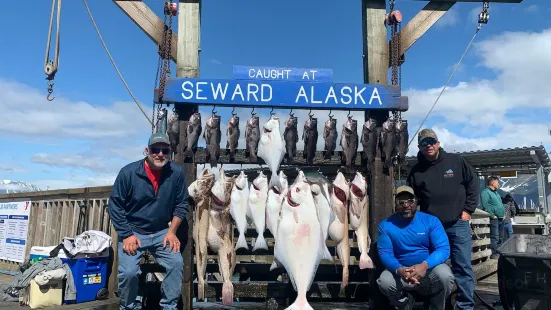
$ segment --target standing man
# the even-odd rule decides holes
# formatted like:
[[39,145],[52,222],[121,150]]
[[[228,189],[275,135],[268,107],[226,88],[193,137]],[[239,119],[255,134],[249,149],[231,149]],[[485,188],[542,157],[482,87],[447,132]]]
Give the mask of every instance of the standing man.
[[180,242],[176,235],[177,230],[189,211],[187,186],[185,181],[183,168],[169,161],[170,151],[170,143],[168,135],[161,133],[155,133],[150,137],[148,146],[145,150],[146,158],[129,164],[121,169],[114,183],[108,206],[109,213],[114,227],[118,234],[118,254],[119,258],[118,273],[118,289],[121,310],[141,309],[141,304],[136,301],[138,290],[138,278],[140,271],[139,263],[143,252],[147,250],[154,256],[158,263],[166,269],[166,274],[161,286],[162,298],[160,304],[163,310],[176,309],[178,301],[181,295],[181,287],[183,272],[183,260],[180,250]]
[[505,212],[501,197],[497,191],[499,187],[499,179],[493,175],[487,178],[487,187],[481,192],[481,207],[489,214],[490,220],[490,236],[491,242],[490,247],[492,251],[490,258],[493,259],[497,258],[497,249],[503,241],[504,225],[504,220]]
[[377,281],[378,286],[383,294],[388,297],[391,304],[399,309],[406,310],[412,310],[415,301],[410,292],[417,292],[427,299],[426,302],[431,310],[444,310],[446,300],[455,287],[454,277],[451,270],[445,263],[450,254],[449,242],[441,222],[434,216],[421,212],[417,212],[417,205],[413,189],[408,186],[402,186],[397,189],[395,199],[395,214],[386,219],[379,224],[377,245],[380,257],[386,268]]
[[459,155],[445,152],[440,146],[436,133],[430,129],[423,129],[418,135],[418,162],[411,170],[406,183],[413,188],[419,204],[420,210],[437,217],[443,225],[449,240],[450,245],[452,270],[458,286],[458,293],[456,299],[456,308],[461,310],[474,309],[474,297],[475,281],[471,262],[472,246],[471,231],[469,222],[472,214],[475,210],[480,192],[478,178],[473,168]]

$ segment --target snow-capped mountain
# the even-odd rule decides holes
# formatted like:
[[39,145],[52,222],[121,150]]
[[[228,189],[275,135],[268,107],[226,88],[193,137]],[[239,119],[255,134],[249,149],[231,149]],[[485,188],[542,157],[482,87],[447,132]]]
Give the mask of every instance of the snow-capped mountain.
[[14,193],[25,192],[32,192],[39,191],[42,190],[38,187],[32,184],[23,182],[7,180],[0,180],[0,194]]
[[[539,207],[537,175],[533,174],[518,174],[517,178],[503,178],[499,180],[500,184],[500,188],[498,192],[502,198],[507,194],[511,194],[521,209],[536,209]],[[480,180],[481,188],[482,189],[486,187],[485,180]]]

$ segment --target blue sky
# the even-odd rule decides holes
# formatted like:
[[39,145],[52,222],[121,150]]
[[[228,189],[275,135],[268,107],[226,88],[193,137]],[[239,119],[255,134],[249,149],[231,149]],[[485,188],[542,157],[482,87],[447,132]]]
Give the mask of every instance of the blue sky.
[[[150,127],[131,99],[115,72],[100,42],[81,1],[64,1],[62,9],[60,67],[55,80],[53,103],[45,101],[46,85],[43,64],[51,1],[38,1],[21,17],[21,7],[16,1],[5,1],[1,6],[4,13],[0,26],[11,31],[0,31],[0,41],[5,43],[0,55],[0,137],[7,151],[0,153],[0,178],[31,182],[45,188],[109,184],[124,163],[140,158]],[[520,4],[492,4],[489,24],[484,27],[431,117],[426,125],[440,131],[442,142],[457,150],[505,147],[543,142],[551,151],[550,137],[544,129],[551,127],[549,89],[538,86],[551,83],[550,60],[543,56],[551,45],[551,4],[542,0],[526,0]],[[285,0],[275,2],[240,0],[236,1],[204,1],[201,34],[201,78],[232,78],[232,65],[258,65],[333,69],[335,82],[362,82],[362,66],[361,1]],[[481,3],[458,3],[407,52],[407,60],[402,69],[402,88],[410,98],[411,111],[405,114],[417,125],[432,104],[439,88],[447,79],[476,28],[476,16],[481,8]],[[147,112],[151,113],[152,92],[157,62],[157,46],[111,1],[91,1],[89,6],[110,51],[130,87]],[[396,0],[396,8],[402,11],[405,25],[427,2]],[[144,1],[160,15],[164,1]],[[527,79],[522,74],[535,80],[528,85]],[[174,32],[178,29],[174,17]]]

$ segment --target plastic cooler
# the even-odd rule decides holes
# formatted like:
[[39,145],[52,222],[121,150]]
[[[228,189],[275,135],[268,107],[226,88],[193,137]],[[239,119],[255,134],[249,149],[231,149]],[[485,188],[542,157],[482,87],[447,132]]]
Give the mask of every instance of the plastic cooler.
[[[107,283],[107,271],[109,260],[109,251],[107,250],[97,256],[78,255],[70,260],[61,249],[58,255],[62,262],[68,265],[71,270],[73,276],[76,293],[76,300],[64,300],[64,303],[79,303],[97,300],[98,294],[105,290]],[[31,262],[35,262],[49,257],[50,252],[55,246],[49,247],[31,247],[30,258]]]

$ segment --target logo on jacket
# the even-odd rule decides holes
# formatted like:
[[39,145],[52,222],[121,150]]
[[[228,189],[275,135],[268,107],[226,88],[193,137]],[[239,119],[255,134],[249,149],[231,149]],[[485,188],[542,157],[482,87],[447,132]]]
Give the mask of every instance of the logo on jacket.
[[445,171],[444,178],[450,178],[454,176],[453,170],[451,169],[447,169],[449,170]]

